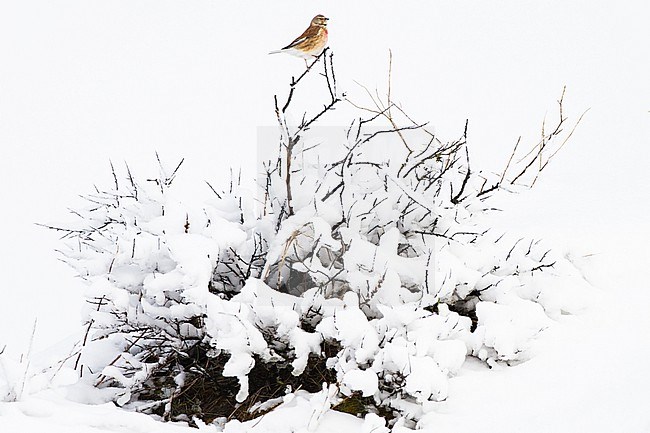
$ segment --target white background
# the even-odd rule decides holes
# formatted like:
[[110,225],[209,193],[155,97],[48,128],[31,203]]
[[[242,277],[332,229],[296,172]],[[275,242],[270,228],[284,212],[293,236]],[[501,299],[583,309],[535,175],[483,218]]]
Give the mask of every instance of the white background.
[[[35,225],[70,220],[66,209],[79,203],[77,196],[110,181],[109,158],[118,166],[127,160],[134,171],[145,175],[155,170],[155,150],[170,165],[187,158],[179,181],[188,194],[204,194],[204,179],[217,183],[227,178],[229,166],[242,167],[249,175],[256,161],[257,126],[274,125],[272,95],[284,91],[289,78],[303,69],[302,60],[266,53],[285,45],[302,31],[315,13],[330,16],[330,45],[334,52],[340,88],[359,101],[364,97],[354,80],[385,92],[389,48],[393,53],[393,96],[419,121],[429,120],[441,138],[456,138],[468,118],[470,149],[474,164],[498,170],[520,134],[527,144],[536,142],[545,115],[551,120],[562,88],[566,84],[565,111],[571,120],[590,109],[568,146],[557,157],[533,191],[504,200],[504,226],[552,239],[562,248],[600,256],[597,283],[606,288],[608,297],[635,300],[634,290],[648,289],[650,186],[650,24],[650,3],[643,1],[432,1],[284,2],[152,1],[4,1],[0,5],[0,346],[16,353],[24,351],[34,318],[38,318],[36,345],[42,349],[72,333],[79,322],[81,284],[56,256],[57,235]],[[650,330],[634,328],[643,339]]]

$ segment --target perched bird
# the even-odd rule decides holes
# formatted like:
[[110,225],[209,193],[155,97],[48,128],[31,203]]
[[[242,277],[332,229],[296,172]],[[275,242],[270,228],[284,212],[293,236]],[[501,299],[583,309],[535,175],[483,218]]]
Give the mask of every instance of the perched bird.
[[280,50],[270,52],[269,54],[282,53],[287,53],[305,59],[305,60],[319,56],[326,47],[328,39],[327,22],[329,18],[319,14],[312,19],[309,27],[297,38]]

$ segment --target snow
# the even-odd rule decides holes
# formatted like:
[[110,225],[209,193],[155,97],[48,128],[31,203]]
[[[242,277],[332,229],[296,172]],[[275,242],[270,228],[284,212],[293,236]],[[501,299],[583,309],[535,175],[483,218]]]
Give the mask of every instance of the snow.
[[[519,358],[519,351],[525,350],[527,343],[549,326],[550,321],[539,304],[524,300],[519,300],[509,305],[504,305],[488,302],[479,302],[476,306],[477,315],[481,324],[477,328],[476,333],[483,336],[485,346],[492,349],[496,352],[496,357],[510,360]],[[479,358],[486,359],[481,354],[479,348]]]
[[[477,162],[499,165],[520,133],[535,138],[542,118],[564,83],[571,111],[592,107],[570,144],[557,157],[533,191],[503,199],[502,229],[538,237],[561,249],[599,289],[585,288],[581,275],[571,275],[540,291],[526,284],[516,310],[510,304],[480,303],[479,310],[488,344],[472,346],[479,356],[516,358],[525,345],[524,362],[507,367],[493,362],[491,370],[464,354],[460,342],[433,318],[413,318],[409,309],[385,309],[385,322],[410,324],[411,340],[386,352],[382,361],[404,367],[407,344],[412,344],[414,374],[407,386],[426,401],[419,429],[440,432],[650,431],[647,363],[650,293],[644,270],[650,260],[647,198],[650,77],[646,55],[648,5],[640,1],[617,5],[575,1],[552,5],[507,1],[394,7],[394,3],[320,4],[329,21],[340,81],[349,76],[372,87],[386,82],[386,48],[393,48],[395,93],[419,119],[431,120],[441,134],[453,133],[470,118],[470,148]],[[41,350],[77,330],[82,289],[51,251],[59,245],[55,236],[32,224],[63,219],[75,195],[108,177],[107,160],[127,160],[134,170],[153,166],[153,149],[161,150],[165,160],[187,157],[183,181],[194,188],[205,178],[225,179],[228,165],[249,164],[255,141],[255,126],[274,123],[269,99],[301,65],[288,59],[266,58],[264,53],[315,12],[312,4],[267,5],[260,2],[237,12],[203,1],[191,6],[180,3],[94,4],[72,1],[69,8],[57,8],[44,2],[2,5],[0,39],[13,42],[0,48],[5,67],[0,85],[0,136],[8,153],[0,161],[0,171],[6,179],[3,195],[1,264],[0,346],[9,345],[0,359],[0,397],[11,393],[20,379],[34,316],[39,318],[35,345]],[[96,401],[89,395],[72,395],[74,373],[63,369],[50,381],[36,375],[20,401],[0,403],[0,431],[48,432],[127,431],[138,432],[197,431]],[[370,413],[363,421],[329,410],[328,392],[314,395],[298,392],[276,410],[253,422],[228,424],[226,432],[351,431],[382,432],[383,422]],[[206,300],[194,275],[206,277],[212,245],[193,230],[191,239],[180,235],[169,247],[180,266],[143,282],[152,293],[174,284],[184,287],[184,295],[219,311],[224,306]],[[358,299],[347,299],[322,330],[359,345],[358,361],[369,360],[377,350],[376,333],[360,313]],[[276,298],[261,284],[243,291],[288,329],[292,319],[293,298]],[[346,385],[367,395],[374,391],[372,368],[345,372]],[[229,374],[240,377],[249,368],[251,352],[264,352],[263,340],[251,334],[255,342],[229,365]],[[113,303],[127,305],[128,292],[99,280],[86,293],[111,291]],[[397,260],[394,232],[382,235],[378,260]],[[209,234],[224,236],[223,242],[237,242],[242,234],[224,222],[215,222]],[[396,273],[387,275],[386,287],[393,287],[404,278],[419,279],[404,260]],[[304,359],[317,343],[300,333],[289,337]],[[255,332],[227,319],[212,326],[230,334]],[[115,270],[119,280],[138,284],[139,272],[125,265]],[[442,299],[453,289],[450,280],[434,275]],[[134,257],[145,259],[156,246],[139,241]],[[442,339],[432,342],[417,334],[420,327],[438,332]],[[171,212],[168,217],[180,233],[186,214]],[[52,355],[35,353],[31,362],[41,367]],[[254,40],[248,35],[252,28],[270,37]],[[361,265],[370,258],[362,249],[354,259]],[[254,47],[246,51],[229,40],[246,41]],[[335,249],[335,240],[321,237],[321,243]],[[151,221],[148,228],[155,234],[160,221]],[[428,42],[426,54],[414,40]],[[197,209],[191,221],[199,221],[204,213]],[[394,432],[411,431],[399,423]],[[360,22],[372,30],[358,32]],[[535,334],[533,346],[523,343]],[[191,198],[202,193],[189,189]]]
[[361,427],[361,421],[357,419],[338,412],[328,410],[331,405],[332,391],[325,388],[323,392],[312,395],[300,391],[290,396],[275,410],[258,419],[243,423],[236,421],[227,424],[223,433],[243,433],[247,432],[264,433],[269,433],[281,431],[312,432],[333,433],[341,430],[352,431]]
[[[155,431],[165,433],[195,432],[195,429],[172,423],[162,423],[155,420],[151,416],[133,412],[127,412],[110,403],[91,405],[73,402],[53,390],[30,396],[24,401],[3,404],[0,408],[0,427],[3,432],[36,431],[46,431],[54,433],[122,432],[147,433]],[[215,431],[213,427],[204,430],[208,432]]]
[[[353,391],[360,391],[363,397],[370,397],[378,391],[378,378],[376,373],[371,370],[349,370],[344,374],[342,382],[343,385]],[[344,388],[343,393],[346,393]]]
[[623,431],[646,432],[650,427],[650,420],[645,409],[650,400],[644,390],[650,382],[643,366],[650,351],[650,346],[645,342],[640,341],[641,329],[647,330],[647,319],[638,319],[650,296],[639,293],[638,305],[623,310],[616,301],[602,299],[600,306],[576,317],[566,316],[561,319],[562,326],[550,329],[542,335],[535,355],[531,360],[513,367],[489,371],[474,361],[450,382],[450,398],[434,411],[427,413],[421,423],[440,432],[471,432],[480,429],[487,432],[517,432],[524,425],[527,432],[561,431],[565,432],[588,431],[606,432]]

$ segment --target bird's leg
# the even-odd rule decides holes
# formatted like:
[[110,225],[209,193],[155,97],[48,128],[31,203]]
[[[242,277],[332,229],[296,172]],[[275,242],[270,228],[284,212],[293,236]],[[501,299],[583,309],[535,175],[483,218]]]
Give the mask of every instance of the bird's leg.
[[309,65],[307,59],[304,59],[306,67],[307,68],[309,68]]

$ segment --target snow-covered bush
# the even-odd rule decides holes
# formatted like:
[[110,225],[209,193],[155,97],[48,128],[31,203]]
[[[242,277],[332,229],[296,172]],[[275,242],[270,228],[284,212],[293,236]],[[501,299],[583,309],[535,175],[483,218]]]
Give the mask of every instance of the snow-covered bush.
[[[322,393],[325,406],[355,413],[375,411],[388,418],[416,421],[429,407],[427,402],[445,400],[449,394],[448,378],[457,373],[468,355],[489,363],[525,361],[531,341],[557,317],[576,308],[567,280],[582,288],[585,284],[571,264],[540,241],[493,232],[483,218],[492,208],[488,201],[495,194],[534,181],[566,137],[561,107],[559,125],[518,162],[513,157],[502,174],[492,175],[470,167],[465,131],[460,138],[445,143],[410,118],[395,103],[372,98],[373,108],[353,108],[341,142],[313,149],[310,139],[316,125],[345,99],[337,91],[330,52],[325,51],[292,85],[284,105],[275,100],[280,137],[277,156],[263,162],[259,193],[249,193],[234,180],[224,191],[214,190],[214,200],[203,203],[176,200],[169,192],[178,167],[170,175],[161,167],[158,177],[142,181],[128,171],[123,181],[114,169],[114,185],[88,196],[88,209],[76,209],[80,225],[65,229],[64,257],[87,282],[86,334],[73,361],[81,376],[101,387],[117,387],[116,402],[163,414],[167,418],[198,415],[209,420],[221,417],[247,418],[271,409],[285,393],[297,388]],[[304,115],[296,126],[288,121],[295,93],[306,80],[322,81],[328,99],[322,109]],[[324,66],[323,78],[311,70],[316,64]],[[389,143],[389,152],[377,151],[378,142]]]

